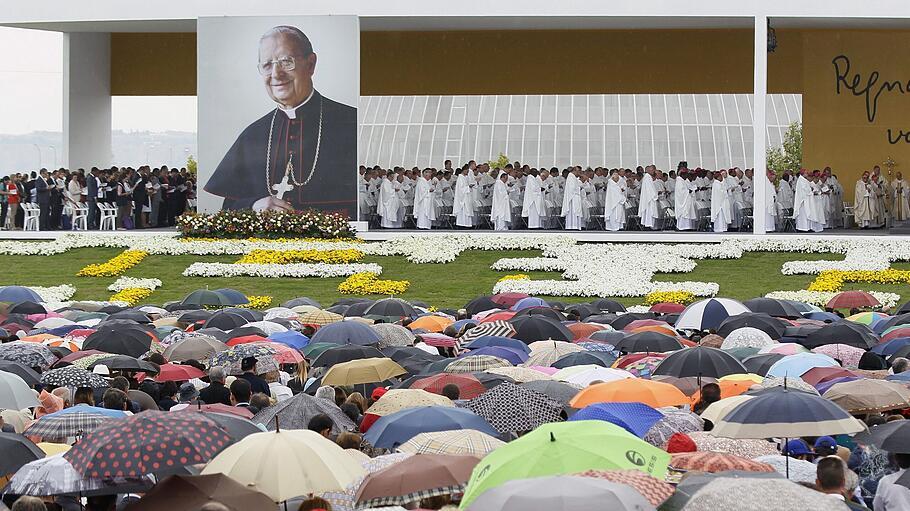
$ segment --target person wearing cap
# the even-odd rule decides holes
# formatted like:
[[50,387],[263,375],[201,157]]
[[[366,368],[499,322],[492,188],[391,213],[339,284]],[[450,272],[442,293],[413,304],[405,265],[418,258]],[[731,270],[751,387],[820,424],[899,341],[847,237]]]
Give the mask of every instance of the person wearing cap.
[[815,455],[818,459],[827,456],[835,455],[839,449],[834,438],[830,436],[822,436],[816,440],[813,448]]
[[241,360],[241,369],[243,373],[237,377],[245,380],[249,383],[253,394],[260,392],[270,396],[270,390],[267,382],[262,378],[257,375],[255,371],[257,362],[255,357],[247,357]]
[[192,404],[195,404],[199,399],[199,392],[191,382],[185,382],[180,385],[178,393],[178,404],[172,407],[170,410],[175,410],[183,409]]
[[[366,433],[370,428],[379,418],[379,416],[371,413],[365,413],[360,425],[360,433]],[[389,390],[383,387],[377,387],[372,391],[369,404],[371,405],[378,401],[378,400]]]
[[813,452],[806,443],[806,442],[801,439],[792,439],[787,442],[783,454],[792,458],[807,461],[812,461]]
[[862,229],[867,229],[873,225],[874,218],[873,209],[873,202],[874,192],[869,181],[870,175],[866,170],[862,175],[855,185],[854,200],[854,219],[856,226]]

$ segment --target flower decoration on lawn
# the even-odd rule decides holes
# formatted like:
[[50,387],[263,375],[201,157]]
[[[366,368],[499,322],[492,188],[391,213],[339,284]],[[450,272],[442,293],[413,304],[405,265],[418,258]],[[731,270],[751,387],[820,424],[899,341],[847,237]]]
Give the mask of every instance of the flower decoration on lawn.
[[355,274],[349,277],[343,282],[339,284],[338,291],[343,294],[370,295],[398,295],[403,293],[408,289],[410,282],[406,280],[380,280],[377,273],[366,272]]
[[290,277],[294,278],[317,277],[323,278],[338,277],[345,277],[364,272],[369,272],[378,274],[382,272],[382,266],[373,263],[334,264],[314,263],[267,264],[229,263],[193,263],[183,272],[183,276],[208,277],[230,277],[247,276],[271,278]]
[[339,249],[337,250],[254,250],[238,260],[235,264],[279,264],[302,263],[347,264],[361,261],[364,256],[363,252],[355,249]]
[[153,291],[147,288],[125,288],[112,295],[109,300],[112,302],[123,302],[131,307],[136,305],[151,295]]
[[39,295],[46,304],[65,302],[71,299],[76,294],[76,288],[69,284],[61,284],[63,285],[45,287],[37,286],[27,286],[33,291]]
[[119,292],[128,289],[134,289],[139,288],[153,290],[162,286],[162,280],[155,278],[140,278],[121,276],[115,282],[108,286],[109,291]]
[[659,303],[674,303],[686,305],[694,301],[696,296],[692,293],[687,291],[655,291],[646,295],[644,301],[646,305],[653,305]]
[[264,309],[270,307],[273,301],[273,297],[268,295],[247,295],[248,303],[240,305],[238,306],[242,308],[257,309]]
[[890,269],[877,271],[873,270],[851,270],[847,271],[833,270],[828,270],[822,271],[814,281],[806,288],[810,291],[824,291],[833,292],[840,291],[844,283],[900,284],[910,284],[910,271]]
[[301,211],[271,211],[255,212],[251,210],[223,210],[212,214],[202,213],[186,213],[177,218],[177,226],[183,236],[229,238],[243,238],[254,236],[265,238],[292,237],[335,238],[354,238],[355,232],[350,226],[348,218],[336,213],[326,213],[313,210]]
[[76,276],[107,277],[120,275],[129,269],[140,263],[149,253],[137,250],[125,250],[125,251],[104,263],[87,265],[78,272]]
[[504,276],[497,281],[499,282],[514,280],[530,280],[530,277],[526,274],[511,274],[513,275],[508,275]]
[[[818,306],[823,307],[838,293],[829,291],[819,291],[798,290],[794,291],[776,291],[765,294],[765,297],[776,299],[791,300],[803,302]],[[866,291],[880,302],[883,307],[890,308],[897,306],[900,299],[900,295],[893,293],[870,291]]]

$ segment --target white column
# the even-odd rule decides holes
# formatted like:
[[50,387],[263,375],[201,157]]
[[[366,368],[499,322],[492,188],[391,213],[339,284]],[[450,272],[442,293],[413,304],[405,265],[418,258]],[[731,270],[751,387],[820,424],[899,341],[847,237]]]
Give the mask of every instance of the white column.
[[61,164],[71,169],[109,166],[112,160],[111,137],[110,42],[110,33],[79,32],[63,34],[63,155]]
[[766,153],[766,111],[767,89],[767,16],[758,14],[755,18],[754,39],[754,74],[753,109],[753,232],[757,234],[765,234],[765,208]]

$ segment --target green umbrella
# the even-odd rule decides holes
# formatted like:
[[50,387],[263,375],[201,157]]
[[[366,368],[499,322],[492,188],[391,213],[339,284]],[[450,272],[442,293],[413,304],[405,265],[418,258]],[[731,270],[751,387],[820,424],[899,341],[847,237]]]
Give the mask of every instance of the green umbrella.
[[318,342],[314,343],[311,343],[302,348],[301,350],[307,358],[311,359],[315,359],[325,351],[332,348],[338,348],[340,345],[333,343]]
[[225,296],[219,293],[205,289],[199,289],[192,292],[181,301],[182,304],[186,304],[206,306],[226,306],[233,305],[233,302]]
[[750,347],[737,347],[723,350],[735,358],[741,361],[750,356],[757,354],[760,350],[758,348]]
[[465,508],[481,493],[511,480],[570,474],[591,470],[636,469],[662,480],[665,476],[670,458],[668,453],[647,443],[618,426],[604,421],[584,420],[578,421],[545,424],[520,438],[498,448],[483,458],[473,471],[461,503],[461,509]]

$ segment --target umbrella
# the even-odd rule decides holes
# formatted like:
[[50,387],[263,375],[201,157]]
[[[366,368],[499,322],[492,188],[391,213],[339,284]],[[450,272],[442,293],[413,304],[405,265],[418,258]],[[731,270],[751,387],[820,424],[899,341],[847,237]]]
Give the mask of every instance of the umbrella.
[[730,374],[738,374],[747,372],[744,366],[732,356],[722,350],[700,346],[686,349],[670,354],[654,370],[653,375],[666,375],[678,377],[699,376],[708,376],[717,378]]
[[398,447],[398,452],[418,454],[439,454],[462,455],[485,456],[506,443],[485,433],[470,429],[461,430],[441,431],[420,433]]
[[446,407],[429,406],[425,407],[409,408],[380,418],[373,424],[364,436],[365,440],[375,447],[390,449],[404,443],[420,433],[437,431],[471,429],[495,436],[500,435],[487,421],[467,409]]
[[744,458],[751,459],[761,456],[778,454],[775,444],[769,441],[761,439],[733,439],[715,436],[712,432],[695,431],[686,433],[694,442],[699,452],[705,452],[705,451],[726,453]]
[[735,330],[747,327],[754,328],[763,331],[772,339],[778,339],[782,337],[790,323],[785,320],[765,314],[757,313],[743,313],[738,315],[729,317],[722,321],[717,328],[717,334],[722,337],[726,337]]
[[79,474],[62,455],[60,453],[33,461],[23,466],[10,480],[8,490],[17,494],[42,496],[61,495],[65,494],[83,496],[101,495],[132,492],[144,492],[152,486],[152,482],[145,479],[128,479],[118,478],[105,480],[86,478]]
[[815,464],[810,461],[802,460],[787,456],[784,456],[776,452],[761,456],[757,456],[754,460],[772,466],[778,474],[794,482],[801,483],[815,483],[817,476],[817,468]]
[[0,432],[0,451],[3,455],[0,459],[0,474],[5,476],[16,472],[25,464],[45,457],[44,452],[32,442],[20,434]]
[[13,303],[29,301],[36,303],[40,303],[44,301],[38,293],[27,287],[11,285],[0,287],[0,302],[6,302]]
[[818,396],[819,394],[816,389],[798,377],[786,376],[788,377],[769,377],[764,379],[760,385],[761,390],[750,390],[747,394],[754,395],[759,395],[765,392],[778,391],[785,387],[791,390],[804,392]]
[[683,312],[685,308],[685,305],[676,303],[662,302],[661,303],[657,303],[651,306],[648,311],[661,314],[678,314]]
[[515,327],[510,323],[506,321],[495,321],[481,324],[467,330],[460,338],[464,341],[472,341],[485,336],[508,337],[512,337],[516,332]]
[[766,374],[768,376],[785,377],[783,376],[797,377],[801,376],[811,369],[817,367],[839,367],[836,361],[827,355],[812,353],[801,353],[799,354],[789,355],[779,360],[771,366]]
[[0,344],[0,360],[19,363],[32,368],[37,368],[41,370],[45,370],[57,360],[48,347],[42,344],[18,341],[8,343]]
[[9,306],[7,310],[8,313],[26,314],[44,314],[49,311],[44,306],[39,303],[33,302],[29,300],[19,302],[15,303]]
[[688,433],[696,431],[702,431],[704,427],[704,421],[697,415],[691,412],[671,407],[664,407],[656,409],[664,416],[654,424],[642,438],[650,444],[662,448],[666,448],[667,443],[672,436],[677,433]]
[[207,503],[214,502],[222,504],[230,511],[244,511],[254,509],[273,509],[275,505],[270,497],[245,486],[222,474],[211,474],[209,475],[172,475],[160,482],[149,492],[144,494],[138,502],[129,506],[130,511],[158,511],[164,509],[199,509]]
[[506,382],[467,402],[464,407],[486,420],[500,433],[519,433],[533,430],[542,424],[563,420],[561,414],[563,405],[547,396],[521,386]]
[[832,309],[848,309],[866,307],[872,307],[881,304],[875,297],[868,293],[863,291],[845,291],[835,295],[826,303],[825,307]]
[[47,385],[58,387],[70,387],[79,388],[83,387],[94,388],[104,388],[109,387],[109,383],[103,377],[76,366],[66,366],[60,368],[49,370],[41,375],[41,383]]
[[882,332],[881,342],[883,342],[898,338],[905,337],[910,337],[910,325],[901,325],[899,326],[892,327]]
[[138,325],[118,325],[102,326],[88,336],[83,344],[83,349],[94,349],[113,354],[122,354],[138,358],[149,351],[153,343],[157,343],[157,337],[152,329]]
[[224,450],[207,464],[201,475],[222,474],[247,487],[254,488],[267,495],[274,502],[282,502],[297,496],[343,490],[347,486],[367,473],[357,461],[336,444],[315,432],[307,430],[282,430],[252,434]]
[[510,310],[517,311],[532,307],[542,307],[549,308],[549,304],[544,300],[540,298],[532,297],[528,296],[519,300],[513,305],[510,308]]
[[412,330],[420,328],[427,330],[429,332],[442,333],[447,327],[453,323],[453,321],[445,317],[434,315],[426,315],[415,320],[408,325],[408,328]]
[[632,487],[620,483],[588,477],[558,475],[554,476],[529,479],[521,479],[508,481],[479,495],[466,510],[471,511],[499,510],[504,511],[533,511],[552,510],[567,511],[599,508],[619,511],[646,510],[656,508]]
[[879,341],[878,336],[867,326],[862,324],[844,320],[839,322],[826,325],[809,334],[801,344],[810,349],[827,344],[844,344],[857,347],[865,350],[875,346]]
[[380,339],[378,346],[380,348],[392,346],[410,346],[414,344],[415,336],[409,329],[399,325],[387,323],[382,323],[369,326],[379,335]]
[[500,367],[486,370],[487,373],[505,376],[513,381],[521,383],[525,382],[543,380],[550,380],[551,377],[540,371],[526,367]]
[[447,385],[456,385],[459,390],[459,395],[460,399],[471,399],[481,394],[487,390],[484,386],[477,378],[470,374],[459,374],[441,373],[435,375],[419,379],[413,382],[409,388],[414,389],[420,389],[437,394],[441,394],[443,388]]
[[855,441],[864,444],[871,444],[891,453],[910,454],[910,422],[901,420],[878,425],[865,432],[862,432],[855,436]]
[[400,365],[387,358],[368,358],[355,360],[334,365],[322,376],[322,385],[350,385],[381,382],[393,377],[408,373]]
[[230,312],[226,310],[221,310],[211,315],[205,322],[203,326],[206,328],[217,328],[221,330],[226,331],[241,327],[253,320],[239,312]]
[[910,346],[910,337],[896,337],[882,342],[873,347],[870,351],[879,355],[886,357],[892,355],[901,349],[907,346]]
[[268,340],[274,342],[286,345],[297,350],[304,348],[309,342],[309,338],[302,334],[292,330],[276,333],[268,335]]
[[7,409],[18,410],[40,406],[40,403],[35,394],[26,382],[18,375],[11,373],[0,371],[0,409]]
[[705,409],[701,414],[701,417],[714,423],[723,418],[733,409],[740,404],[755,397],[751,395],[737,395],[724,398],[710,404]]
[[847,509],[843,503],[839,504],[829,496],[784,479],[760,479],[720,477],[698,490],[685,505],[685,511],[716,511],[720,509],[735,509],[739,511],[765,511],[771,509],[799,509],[803,511],[830,511],[834,509]]
[[109,316],[102,321],[102,324],[106,324],[115,320],[121,320],[130,321],[141,324],[147,324],[152,322],[147,313],[137,310],[123,310],[109,315]]
[[[224,298],[228,305],[239,305],[248,304],[249,300],[246,295],[234,289],[228,288],[223,288],[213,291]],[[183,301],[187,303],[194,303],[185,301]]]
[[417,312],[411,304],[401,299],[395,298],[388,298],[375,301],[366,311],[364,315],[375,315],[393,317],[413,317],[417,315]]
[[838,361],[845,367],[857,369],[860,361],[866,350],[857,347],[841,344],[830,344],[811,349],[813,353],[825,354]]
[[549,380],[537,380],[519,384],[521,387],[546,395],[552,400],[566,406],[571,399],[578,393],[579,388],[575,385]]
[[[4,360],[0,360],[0,372],[9,374],[13,374],[20,377],[30,387],[32,387],[40,381],[40,374],[33,369],[21,363],[8,361]],[[17,409],[25,407],[8,407],[0,404],[0,408],[13,408]],[[0,390],[0,394],[4,394],[4,391]]]
[[278,429],[307,429],[310,420],[317,415],[327,415],[332,421],[332,433],[336,435],[346,431],[354,431],[358,427],[332,401],[311,396],[302,392],[293,397],[263,409],[250,420],[254,423],[261,424],[271,431]]
[[595,323],[573,323],[566,326],[574,335],[574,339],[579,339],[588,337],[592,333],[608,328],[607,326]]
[[659,420],[663,418],[663,414],[653,408],[642,403],[598,403],[587,406],[575,413],[569,420],[573,421],[580,420],[602,420],[619,426],[640,438]]
[[[570,341],[574,338],[572,332],[561,323],[552,319],[535,315],[533,316],[524,316],[510,320],[516,330],[513,338],[522,340],[529,344],[534,341],[545,340]],[[490,335],[499,335],[497,334],[487,334]]]
[[110,422],[112,417],[89,411],[76,411],[69,413],[54,413],[40,417],[27,428],[24,433],[30,436],[52,439],[61,439],[80,436]]
[[[206,289],[198,289],[187,295],[181,302],[181,304],[207,306],[224,306],[237,304],[224,294]],[[248,302],[239,302],[243,304]]]
[[811,385],[816,386],[820,383],[832,379],[841,377],[856,376],[856,374],[841,367],[835,366],[830,367],[815,367],[805,372],[801,377],[802,380]]
[[257,370],[264,372],[271,370],[277,370],[278,365],[275,359],[277,350],[270,346],[262,344],[240,344],[223,351],[216,353],[209,361],[208,367],[213,367],[217,366],[224,367],[229,374],[236,375],[242,374],[241,363],[244,358],[252,357],[257,360]]
[[616,350],[627,353],[650,352],[668,352],[682,349],[682,346],[676,338],[656,332],[639,332],[627,336],[613,344]]
[[216,353],[227,350],[228,346],[222,342],[208,335],[202,334],[194,334],[170,345],[164,350],[163,355],[166,359],[173,362],[191,360],[208,360]]
[[788,318],[793,319],[802,317],[800,311],[787,301],[767,298],[755,298],[742,303],[752,311],[758,313],[763,313],[775,317]]
[[428,406],[454,407],[454,405],[449,398],[423,390],[411,388],[409,389],[394,389],[390,390],[368,408],[365,413],[368,413],[379,416],[386,416],[405,409]]
[[864,430],[865,426],[837,405],[821,397],[802,392],[783,389],[779,391],[769,392],[759,395],[740,404],[715,423],[714,435],[732,438],[768,438],[773,437],[796,438],[804,436],[816,436],[840,434],[851,434]]
[[612,313],[619,312],[626,312],[626,307],[620,303],[613,300],[607,299],[599,299],[591,302],[592,305],[599,310]]
[[741,327],[730,332],[725,338],[720,348],[725,350],[729,349],[746,347],[753,348],[761,348],[770,345],[776,344],[774,340],[765,332],[759,329],[752,327]]
[[467,356],[489,355],[504,359],[508,361],[512,364],[518,365],[528,360],[528,355],[526,352],[512,348],[497,346],[490,346],[476,349],[466,352],[457,358],[463,358]]
[[450,373],[468,373],[477,372],[499,367],[510,367],[511,365],[507,360],[491,355],[468,355],[457,359],[445,366],[445,372]]
[[403,505],[426,498],[462,492],[465,484],[470,477],[473,469],[480,460],[477,456],[460,456],[445,454],[423,454],[418,456],[412,456],[395,464],[368,475],[361,484],[355,495],[356,506],[370,508],[393,505]]
[[881,380],[864,379],[835,384],[824,393],[824,398],[837,404],[852,414],[865,414],[905,408],[910,407],[910,390],[906,385],[896,382]]
[[308,297],[299,297],[288,300],[281,305],[287,308],[293,308],[299,306],[311,306],[317,308],[322,308],[319,302]]
[[334,347],[328,349],[316,356],[312,363],[312,367],[330,367],[337,364],[368,358],[383,358],[385,355],[379,350],[371,346],[347,345],[333,345]]
[[722,321],[731,316],[751,312],[745,305],[734,300],[723,298],[713,298],[692,303],[681,313],[674,326],[680,330],[705,330],[716,329]]
[[[472,300],[465,305],[466,313],[472,316],[480,312],[496,309],[503,307],[509,307],[516,302],[518,298],[510,303],[494,301],[493,297],[485,296],[481,296]],[[522,298],[528,295],[525,295],[520,298]]]
[[565,380],[566,382],[586,387],[595,381],[603,383],[629,378],[635,378],[632,374],[625,370],[595,366],[591,368],[569,374],[565,374],[557,378]]
[[665,501],[673,494],[674,490],[673,486],[641,472],[637,470],[589,470],[574,475],[584,477],[603,479],[631,487],[648,500],[651,505],[658,506]]
[[673,385],[654,381],[635,378],[630,378],[610,382],[592,385],[580,391],[569,404],[577,409],[591,404],[603,402],[640,402],[656,408],[667,406],[676,406],[690,403],[689,398]]
[[465,348],[471,350],[487,347],[506,347],[520,350],[530,355],[531,351],[527,344],[519,340],[506,337],[487,335],[478,338],[463,346]]
[[547,340],[545,341],[537,341],[530,344],[531,354],[523,365],[529,366],[534,365],[545,366],[549,366],[554,363],[562,357],[570,353],[583,351],[583,348],[575,344],[562,341]]
[[771,354],[792,355],[800,353],[807,353],[811,350],[809,350],[800,344],[788,342],[786,343],[781,343],[764,347],[759,350],[758,354]]
[[193,366],[167,363],[157,368],[158,373],[154,378],[155,381],[161,383],[169,381],[188,381],[195,378],[202,378],[206,376],[206,373]]
[[329,342],[337,344],[341,344],[372,345],[378,343],[381,339],[378,333],[368,325],[355,321],[341,321],[323,326],[312,336],[311,342]]
[[774,466],[758,462],[731,454],[707,451],[707,452],[697,451],[673,454],[669,466],[674,469],[687,471],[694,470],[712,473],[729,471],[733,470],[751,472],[775,472]]
[[644,442],[620,427],[603,421],[575,421],[546,424],[490,453],[475,468],[462,501],[462,506],[470,506],[475,499],[489,489],[498,487],[512,480],[563,474],[569,474],[594,469],[636,469],[658,478],[663,478],[670,458],[669,454]]
[[685,394],[691,396],[695,394],[699,391],[700,387],[709,383],[717,383],[717,379],[709,377],[690,377],[680,378],[662,375],[652,376],[652,380],[670,384],[678,388]]
[[114,370],[128,372],[134,372],[159,373],[159,367],[155,364],[126,355],[113,355],[93,361],[87,368],[90,369],[97,365],[103,365],[107,366],[109,370]]
[[238,409],[247,412],[248,416],[242,416],[230,407],[219,404],[213,405],[206,405],[198,404],[189,406],[178,411],[177,413],[197,413],[211,420],[228,433],[233,440],[239,440],[251,434],[262,431],[258,425],[250,421],[251,415],[248,410],[242,408]]
[[611,351],[586,351],[582,352],[576,352],[570,353],[561,357],[550,366],[559,369],[581,365],[597,365],[605,367],[610,367],[616,358]]

